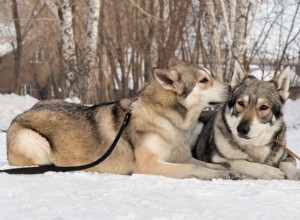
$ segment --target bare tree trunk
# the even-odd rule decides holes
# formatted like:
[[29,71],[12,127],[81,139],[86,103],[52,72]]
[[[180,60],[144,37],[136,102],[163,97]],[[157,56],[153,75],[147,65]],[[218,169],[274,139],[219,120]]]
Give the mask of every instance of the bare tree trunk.
[[[195,19],[194,23],[196,35],[195,38],[194,48],[192,49],[191,56],[191,61],[193,64],[197,64],[202,63],[205,67],[207,66],[206,57],[206,53],[202,40],[202,36],[201,31],[202,26],[201,21],[203,16],[204,10],[204,3],[202,0],[201,2],[199,1],[198,13],[196,14],[194,19]],[[201,60],[200,61],[200,56],[203,59]]]
[[61,0],[61,9],[60,7],[61,15],[61,23],[62,45],[62,49],[64,61],[65,71],[64,71],[67,78],[68,93],[67,96],[73,96],[78,94],[78,88],[74,87],[76,86],[75,82],[77,79],[77,73],[78,71],[77,66],[77,62],[75,44],[73,28],[73,16],[71,6],[69,0]]
[[94,89],[98,87],[92,84],[96,83],[93,76],[94,75],[93,68],[95,68],[95,59],[97,50],[98,30],[99,17],[100,7],[100,0],[89,0],[89,10],[87,24],[87,30],[85,52],[83,63],[79,76],[78,82],[79,84],[80,98],[83,103],[92,103],[96,101],[92,96]]
[[[158,23],[158,32],[156,40],[158,49],[158,67],[167,67],[167,64],[170,57],[175,56],[176,51],[179,47],[182,42],[185,27],[189,8],[192,2],[189,0],[167,1],[169,13],[168,20],[169,21],[165,21],[165,0],[159,0],[159,17],[160,21],[164,21]],[[167,22],[168,26],[163,23]]]
[[115,95],[116,86],[115,85],[115,80],[119,89],[121,84],[121,83],[118,75],[116,66],[114,56],[112,52],[112,48],[113,48],[111,41],[111,37],[107,32],[105,35],[105,46],[108,62],[109,60],[110,68],[110,73],[106,73],[106,82],[107,94],[110,99],[120,99],[120,95]]
[[249,0],[242,0],[238,2],[236,10],[236,16],[235,29],[233,43],[232,52],[234,57],[239,59],[240,62],[243,63],[243,53],[246,47],[245,36],[246,38],[246,32],[247,22],[246,24],[247,19],[247,15],[248,9],[250,2]]
[[233,43],[229,49],[229,53],[233,53],[228,56],[228,69],[227,67],[228,72],[226,72],[226,81],[230,81],[232,77],[234,65],[235,60],[238,59],[240,63],[244,63],[244,52],[247,47],[246,42],[247,19],[247,15],[249,7],[250,1],[251,0],[239,0],[241,1],[237,1],[235,15],[236,13],[236,19],[234,27]]
[[116,28],[116,40],[117,46],[116,50],[117,54],[117,58],[121,71],[121,83],[119,88],[119,92],[122,98],[123,97],[127,97],[129,93],[128,88],[128,74],[126,70],[125,51],[125,46],[123,42],[122,34],[124,29],[122,27],[120,14],[120,6],[118,2],[119,1],[114,1],[115,16]]
[[250,39],[252,36],[254,29],[257,19],[257,16],[260,9],[261,8],[262,0],[257,0],[256,4],[255,9],[252,14],[252,19],[249,26],[245,40],[245,45],[246,47],[242,49],[244,49],[245,52],[247,45],[248,47],[250,40]]
[[105,53],[105,43],[103,34],[104,30],[103,31],[104,21],[104,8],[105,10],[104,3],[103,3],[100,8],[99,20],[98,24],[99,32],[98,30],[99,38],[98,47],[97,54],[98,52],[99,71],[99,77],[98,75],[99,81],[99,85],[100,83],[99,90],[99,98],[98,102],[103,102],[108,100],[109,98],[107,94],[106,95],[105,74],[106,68],[103,67],[106,66],[107,66],[105,58],[106,58]]
[[14,69],[15,81],[14,90],[17,94],[18,93],[20,77],[20,70],[22,55],[23,46],[22,45],[22,38],[20,21],[18,7],[16,0],[12,0],[12,13],[14,21],[14,24],[16,32],[16,48],[13,44],[14,52],[14,58],[15,62]]
[[21,72],[20,72],[22,60],[23,52],[23,42],[27,35],[31,29],[32,28],[34,19],[39,16],[41,12],[42,12],[44,7],[38,8],[39,4],[39,1],[37,0],[34,5],[30,15],[26,22],[21,27],[21,21],[19,13],[18,4],[16,0],[12,0],[11,9],[12,7],[12,16],[16,33],[16,44],[12,42],[14,57],[14,62],[15,60],[13,71],[15,78],[14,89],[15,93],[18,93],[19,86],[20,82],[20,78]]
[[226,79],[226,77],[230,71],[231,70],[232,54],[232,36],[234,36],[234,25],[236,14],[236,0],[230,0],[230,20],[229,22],[228,17],[226,11],[224,0],[221,1],[222,13],[224,18],[227,36],[228,40],[227,45],[227,56],[225,62],[225,70],[223,74],[223,79]]
[[[160,22],[158,24],[158,32],[156,36],[156,41],[158,49],[157,53],[158,57],[158,59],[157,63],[158,67],[164,67],[164,63],[167,61],[164,61],[165,53],[164,55],[165,50],[164,52],[165,35],[165,31],[164,22]],[[159,19],[162,21],[164,20],[164,9],[165,5],[164,4],[164,0],[158,0],[159,2]]]
[[[148,17],[147,22],[147,30],[146,32],[144,27],[142,30],[143,30],[143,36],[145,44],[143,53],[144,55],[144,78],[145,82],[149,82],[152,78],[152,71],[153,65],[151,56],[151,52],[152,44],[153,44],[155,23],[154,23],[153,19],[152,19]],[[154,8],[154,1],[149,1],[145,0],[145,6],[151,14],[153,15],[155,11]]]
[[73,25],[73,18],[72,9],[69,0],[43,0],[50,10],[55,17],[61,21],[60,28],[61,35],[62,41],[62,53],[64,68],[64,74],[66,77],[66,91],[63,91],[63,97],[68,97],[78,95],[78,88],[76,88],[77,72],[78,72],[77,67],[77,63],[75,43]]
[[213,74],[217,79],[222,80],[223,80],[222,68],[221,64],[221,58],[219,42],[219,36],[216,18],[215,9],[214,3],[213,0],[206,0],[204,4],[205,9],[204,16],[205,14],[205,19],[204,26],[206,30],[208,37],[209,41],[208,42],[208,50],[211,56],[211,57],[208,61]]

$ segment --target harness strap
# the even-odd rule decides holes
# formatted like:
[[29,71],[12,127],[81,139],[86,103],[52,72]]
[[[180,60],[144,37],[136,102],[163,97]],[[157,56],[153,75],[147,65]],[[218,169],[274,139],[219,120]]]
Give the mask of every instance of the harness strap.
[[54,172],[66,172],[77,171],[91,168],[101,163],[110,156],[117,144],[123,132],[123,131],[128,124],[130,120],[131,116],[131,110],[129,110],[125,115],[124,120],[120,129],[114,140],[111,145],[108,149],[100,158],[95,161],[85,165],[75,166],[65,167],[61,167],[53,165],[46,165],[34,167],[30,167],[14,168],[10,169],[0,170],[0,173],[17,174],[40,174],[51,171]]

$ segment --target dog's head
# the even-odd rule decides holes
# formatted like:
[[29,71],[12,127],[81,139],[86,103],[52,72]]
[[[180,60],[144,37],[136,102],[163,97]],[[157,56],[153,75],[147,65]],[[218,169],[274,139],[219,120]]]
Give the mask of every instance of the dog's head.
[[192,107],[204,107],[215,104],[219,103],[223,103],[227,101],[229,97],[230,93],[230,86],[214,79],[210,71],[205,68],[190,64],[185,63],[175,58],[171,58],[169,62],[169,69],[154,69],[154,77],[165,90],[173,91],[177,96],[179,102],[188,109]]
[[227,108],[230,112],[227,116],[228,123],[234,135],[243,139],[252,139],[257,138],[269,132],[272,132],[280,127],[283,122],[282,113],[283,115],[283,105],[289,94],[290,72],[290,68],[286,67],[283,71],[279,73],[270,81],[265,81],[259,80],[253,76],[249,75],[241,66],[237,61],[236,63],[231,85],[232,87],[232,95],[231,99],[228,103]]

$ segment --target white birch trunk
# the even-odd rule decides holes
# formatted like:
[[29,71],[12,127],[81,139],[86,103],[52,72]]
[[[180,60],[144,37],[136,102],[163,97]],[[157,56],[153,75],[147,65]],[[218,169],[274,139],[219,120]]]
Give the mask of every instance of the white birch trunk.
[[231,53],[232,47],[232,42],[233,44],[232,36],[234,36],[234,25],[235,19],[236,13],[235,15],[236,7],[236,0],[230,0],[230,22],[229,22],[225,7],[224,0],[222,0],[221,3],[222,11],[224,19],[225,26],[228,39],[228,42],[227,47],[228,51],[227,58],[225,62],[225,71],[223,77],[223,79],[226,79],[226,77],[230,71],[231,70],[232,52]]
[[61,0],[61,8],[63,20],[61,26],[62,42],[62,46],[64,62],[65,70],[65,74],[67,78],[67,84],[69,92],[69,96],[77,95],[76,94],[76,90],[74,87],[76,77],[77,73],[77,63],[75,47],[75,42],[73,26],[73,16],[71,6],[69,0]]
[[[234,5],[231,5],[231,18],[231,33],[233,33],[232,38],[233,36],[233,41],[231,47],[229,47],[229,53],[226,62],[226,73],[225,71],[226,76],[225,77],[226,81],[230,81],[232,76],[234,65],[235,60],[237,59],[242,63],[244,63],[244,52],[247,47],[245,39],[246,39],[245,35],[247,26],[247,13],[248,7],[250,3],[250,0],[241,0],[237,1],[231,0],[230,3]],[[232,23],[235,19],[234,26],[233,23]]]
[[236,1],[238,0],[230,0],[230,27],[231,39],[234,35],[235,29],[236,11]]
[[81,98],[83,102],[91,102],[92,96],[92,89],[94,88],[93,83],[95,83],[95,80],[93,80],[93,69],[95,65],[95,59],[97,50],[98,30],[99,17],[100,7],[100,1],[98,0],[89,0],[89,10],[87,24],[87,34],[86,39],[85,54],[83,62],[82,70],[81,70],[79,82],[79,86],[82,96]]
[[[67,80],[67,96],[73,96],[77,94],[75,87],[75,80],[77,76],[77,62],[75,50],[75,42],[73,26],[73,16],[71,6],[69,0],[42,0],[48,7],[52,13],[60,22],[60,29],[62,41],[62,51],[64,62],[64,74]],[[61,10],[62,17],[59,16],[59,10]]]
[[210,67],[214,76],[220,80],[223,80],[222,68],[221,63],[221,59],[219,41],[218,29],[216,19],[216,17],[213,0],[208,0],[204,2],[205,6],[205,17],[204,26],[206,30],[208,37],[208,49],[211,55],[211,57],[208,61],[210,65]]
[[[259,11],[261,7],[262,2],[261,0],[257,0],[255,8],[252,14],[252,19],[248,25],[246,22],[247,16],[247,12],[250,2],[250,0],[240,0],[237,5],[236,12],[236,19],[234,41],[233,51],[233,55],[238,58],[239,58],[242,63],[244,61],[243,60],[242,56],[247,48],[251,39],[256,22],[256,18]],[[247,30],[247,36],[245,36],[246,34],[246,30]],[[248,31],[247,26],[249,26]]]
[[[227,65],[226,72],[227,80],[230,80],[232,75],[235,59],[237,59],[242,63],[244,63],[244,54],[250,42],[256,22],[256,18],[259,11],[261,7],[262,2],[261,0],[257,0],[255,8],[252,14],[252,19],[248,24],[246,23],[247,19],[247,11],[251,0],[241,0],[236,2],[232,0],[231,3],[236,4],[236,9],[234,13],[232,9],[231,12],[235,14],[231,16],[231,23],[236,15],[235,25],[230,28],[234,30],[233,44],[231,45],[227,59]],[[247,30],[247,25],[249,27]]]
[[233,49],[232,47],[233,56],[241,60],[240,61],[242,64],[243,62],[243,57],[240,57],[243,55],[244,49],[246,46],[245,37],[247,13],[247,10],[250,3],[250,0],[239,0],[236,9],[236,16],[235,29],[233,41]]
[[[252,18],[249,28],[245,41],[245,46],[248,47],[248,46],[250,42],[250,40],[252,36],[254,29],[256,23],[257,15],[261,7],[262,1],[263,0],[257,0],[254,12],[252,14]],[[244,51],[248,48],[243,48]]]
[[232,37],[231,37],[232,35],[230,29],[228,18],[225,7],[224,0],[221,0],[220,3],[221,3],[221,7],[224,20],[224,23],[225,27],[228,40],[228,46],[231,47],[232,41]]

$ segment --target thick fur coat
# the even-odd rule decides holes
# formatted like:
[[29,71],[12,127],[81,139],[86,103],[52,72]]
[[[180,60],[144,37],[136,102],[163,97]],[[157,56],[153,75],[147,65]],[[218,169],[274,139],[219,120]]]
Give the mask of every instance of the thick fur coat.
[[201,179],[228,178],[232,175],[231,171],[224,170],[222,166],[203,162],[193,159],[191,153],[191,146],[194,146],[201,129],[198,123],[198,118],[203,108],[216,103],[228,101],[229,93],[229,86],[215,80],[207,69],[184,63],[176,59],[170,59],[169,69],[154,69],[154,79],[141,90],[134,99],[124,99],[114,103],[97,105],[89,107],[60,101],[48,101],[38,103],[29,110],[16,117],[11,124],[7,136],[7,149],[8,159],[11,164],[20,166],[53,164],[57,166],[74,166],[87,164],[97,159],[104,154],[114,139],[120,127],[126,113],[131,109],[132,113],[131,119],[115,149],[109,157],[102,163],[87,171],[126,174],[139,173],[160,175],[179,178],[195,177]]

